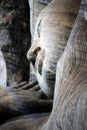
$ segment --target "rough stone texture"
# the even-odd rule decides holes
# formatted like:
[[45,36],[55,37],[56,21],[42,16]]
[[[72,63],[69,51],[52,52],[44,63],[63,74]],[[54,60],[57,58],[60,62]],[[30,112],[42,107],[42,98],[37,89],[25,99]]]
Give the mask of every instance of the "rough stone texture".
[[[43,93],[37,83],[37,82],[28,83],[26,82],[21,82],[21,83],[13,88],[11,87],[6,87],[5,89],[0,87],[0,125],[6,121],[10,119],[10,120],[14,118],[15,117],[17,117],[23,115],[35,113],[50,112],[52,109],[52,100],[47,100],[47,98]],[[47,109],[44,109],[45,108]]]
[[44,9],[48,4],[49,3],[53,0],[27,0],[29,1],[30,9],[30,20],[31,30],[31,34],[33,38],[36,22],[39,15],[43,8]]
[[[32,37],[31,40],[32,38],[31,42],[32,44],[33,40],[34,34],[36,22],[39,15],[43,8],[44,9],[48,4],[49,3],[53,0],[27,0],[29,1],[30,9],[30,22],[31,36]],[[30,69],[30,81],[34,81],[32,80],[36,79],[36,77],[33,71]],[[33,66],[29,67],[32,68],[32,67]]]
[[72,31],[70,36],[66,47],[64,52],[57,65],[56,85],[53,109],[53,111],[47,125],[46,126],[45,130],[86,130],[87,128],[87,16],[87,0],[83,0],[81,6],[76,20]]
[[[3,129],[11,130],[16,129],[21,130],[25,129],[26,130],[32,129],[30,130],[86,130],[87,128],[87,0],[82,0],[82,2],[78,15],[71,33],[69,38],[65,49],[62,55],[58,61],[57,66],[56,82],[54,96],[54,100],[53,109],[49,119],[47,115],[42,115],[36,114],[38,115],[25,116],[17,118],[4,124],[0,126],[0,130],[5,130]],[[65,0],[66,1],[62,1],[62,3],[64,2],[65,7],[71,7],[67,4],[69,4],[69,2],[75,4],[75,2],[79,3],[77,4],[79,8],[80,1],[78,0],[69,1]],[[54,1],[57,2],[57,0]],[[58,0],[58,4],[59,2],[59,0]]]
[[27,0],[21,1],[23,0],[2,0],[4,1],[0,1],[0,48],[2,51],[5,59],[7,70],[7,85],[17,84],[18,83],[24,80],[29,80],[29,64],[26,57],[27,50],[30,46],[31,41],[29,29],[29,9],[28,2]]
[[[38,79],[39,84],[44,93],[50,98],[52,98],[53,97],[55,81],[56,70],[56,66],[57,62],[61,56],[63,52],[70,34],[72,28],[79,9],[78,1],[76,1],[77,3],[71,2],[72,1],[66,2],[61,2],[57,0],[52,2],[44,9],[43,9],[38,18],[37,21],[32,45],[27,54],[28,59],[32,62],[32,69],[35,70],[37,79]],[[74,11],[73,9],[74,7]]]
[[0,86],[5,87],[6,87],[6,84],[7,80],[6,82],[7,76],[6,64],[1,50],[0,51]]

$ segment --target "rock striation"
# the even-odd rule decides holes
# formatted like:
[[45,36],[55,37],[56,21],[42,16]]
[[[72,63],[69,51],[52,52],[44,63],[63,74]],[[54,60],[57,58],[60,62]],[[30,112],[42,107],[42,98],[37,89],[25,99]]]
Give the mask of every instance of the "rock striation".
[[0,1],[0,49],[2,52],[6,63],[7,71],[7,85],[13,85],[25,80],[28,81],[29,79],[29,71],[26,70],[29,70],[29,64],[26,57],[27,50],[30,46],[31,42],[31,38],[29,28],[30,28],[29,18],[29,7],[28,2],[27,0],[21,1],[23,0],[3,0],[5,1]]
[[[31,37],[31,44],[33,41],[34,34],[35,28],[35,24],[36,26],[37,19],[40,13],[52,0],[27,0],[29,1],[30,11],[30,23]],[[30,81],[32,81],[36,79],[36,77],[32,70],[30,68]],[[32,67],[33,66],[29,67],[32,68]]]
[[[52,98],[54,93],[55,80],[56,72],[56,66],[58,61],[63,53],[68,40],[70,34],[74,23],[79,9],[79,3],[77,0],[76,3],[72,3],[71,1],[67,2],[66,1],[62,2],[59,1],[61,0],[53,0],[47,7],[42,10],[38,18],[36,23],[34,35],[31,47],[28,52],[27,55],[28,58],[32,64],[32,69],[34,70],[40,86],[44,93],[50,98]],[[74,7],[74,11],[73,9]]]
[[29,1],[30,9],[30,23],[31,27],[30,25],[31,30],[31,34],[33,38],[36,22],[38,17],[40,13],[52,0],[27,0]]

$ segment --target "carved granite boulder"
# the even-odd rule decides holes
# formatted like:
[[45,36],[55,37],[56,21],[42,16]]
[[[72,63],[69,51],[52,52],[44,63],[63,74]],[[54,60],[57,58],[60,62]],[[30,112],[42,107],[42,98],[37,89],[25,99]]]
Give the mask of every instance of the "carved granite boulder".
[[[79,12],[67,43],[63,53],[61,57],[59,59],[57,65],[56,81],[54,94],[54,98],[53,109],[50,116],[45,114],[43,115],[44,114],[29,115],[17,118],[11,121],[9,121],[1,126],[0,125],[0,130],[5,130],[3,129],[11,130],[15,129],[22,130],[22,129],[29,130],[29,129],[33,130],[37,129],[38,130],[86,130],[87,128],[87,81],[87,2],[86,0],[82,0],[81,6],[80,5],[80,2],[79,0],[78,3],[78,8],[80,6],[80,8]],[[65,6],[65,2],[64,0],[64,4]]]
[[6,63],[1,50],[0,51],[0,86],[5,87],[6,87],[7,81],[7,74]]
[[[32,45],[34,34],[35,28],[37,19],[40,13],[48,4],[49,3],[53,0],[27,0],[29,1],[30,11],[30,23],[31,37],[31,43]],[[30,81],[32,81],[36,79],[36,77],[32,70],[30,69]],[[30,66],[31,69],[33,67]]]
[[29,70],[29,65],[26,56],[27,51],[30,46],[31,42],[29,28],[29,10],[28,1],[26,0],[23,1],[19,0],[1,0],[0,3],[0,49],[2,52],[6,63],[7,71],[7,83],[8,87],[10,85],[16,84],[20,82],[25,80],[28,81],[29,79],[29,72],[26,70]]
[[73,3],[71,0],[67,2],[68,1],[53,0],[40,14],[38,19],[37,20],[34,36],[33,41],[33,43],[27,54],[28,59],[32,62],[33,68],[36,72],[36,76],[38,80],[40,86],[44,93],[50,98],[52,98],[53,97],[55,81],[56,67],[57,62],[61,56],[63,52],[70,34],[72,28],[76,17],[79,9],[79,5],[80,1],[75,1],[73,0]]
[[40,130],[86,130],[87,128],[87,85],[87,16],[87,2],[86,0],[82,0],[82,1],[79,12],[77,17],[72,31],[70,36],[63,54],[58,62],[57,67],[57,69],[56,80],[54,101],[52,113],[46,125]]
[[40,13],[52,0],[27,0],[29,1],[30,11],[30,25],[32,38],[33,38],[35,29],[36,22],[38,17]]

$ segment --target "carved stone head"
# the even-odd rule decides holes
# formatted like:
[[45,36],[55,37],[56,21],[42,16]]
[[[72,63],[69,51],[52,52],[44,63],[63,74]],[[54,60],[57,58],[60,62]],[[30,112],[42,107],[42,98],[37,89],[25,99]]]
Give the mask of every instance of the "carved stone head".
[[[39,84],[44,93],[49,97],[52,97],[53,95],[55,83],[56,67],[57,62],[62,54],[66,45],[68,38],[72,28],[73,24],[75,20],[76,16],[79,6],[71,2],[60,2],[58,0],[51,3],[43,10],[39,16],[37,21],[32,45],[30,49],[27,54],[27,58],[31,61],[33,66],[33,70],[35,70],[37,79],[38,79]],[[74,13],[73,10],[73,6],[74,8]],[[72,13],[73,11],[73,15]]]

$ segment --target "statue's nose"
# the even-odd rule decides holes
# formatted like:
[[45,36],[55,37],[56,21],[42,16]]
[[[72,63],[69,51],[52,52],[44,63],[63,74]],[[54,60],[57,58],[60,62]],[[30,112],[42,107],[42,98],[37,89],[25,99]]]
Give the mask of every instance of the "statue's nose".
[[30,61],[32,61],[36,59],[36,56],[33,51],[28,51],[27,55],[27,59]]
[[41,50],[40,47],[35,47],[37,48],[30,48],[27,54],[27,59],[32,62],[35,62],[36,58],[37,55],[40,50]]

